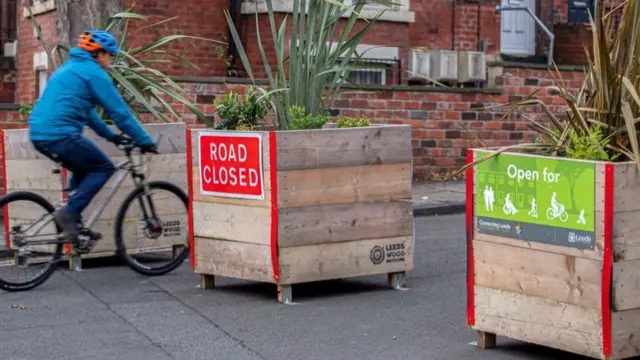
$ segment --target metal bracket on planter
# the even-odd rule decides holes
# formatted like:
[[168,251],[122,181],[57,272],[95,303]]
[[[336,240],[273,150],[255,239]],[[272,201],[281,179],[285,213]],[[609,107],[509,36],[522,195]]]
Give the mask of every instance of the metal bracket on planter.
[[549,38],[549,48],[547,58],[548,56],[548,66],[551,67],[553,63],[553,57],[554,43],[555,37],[553,33],[548,29],[536,15],[532,13],[528,7],[520,6],[512,6],[504,7],[500,5],[496,5],[496,13],[499,13],[503,11],[524,11],[530,15],[534,20],[542,29],[546,34]]

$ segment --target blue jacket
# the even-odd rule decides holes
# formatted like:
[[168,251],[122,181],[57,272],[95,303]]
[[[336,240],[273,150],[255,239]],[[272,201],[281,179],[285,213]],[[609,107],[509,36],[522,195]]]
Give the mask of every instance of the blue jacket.
[[151,144],[153,141],[139,123],[132,115],[108,74],[87,51],[73,47],[70,52],[70,57],[61,67],[52,74],[41,97],[34,107],[29,119],[30,138],[34,141],[53,141],[82,133],[84,126],[89,126],[99,135],[110,140],[116,135],[99,116],[95,107],[98,105],[102,107],[109,118],[113,120],[118,128],[133,139],[137,145]]

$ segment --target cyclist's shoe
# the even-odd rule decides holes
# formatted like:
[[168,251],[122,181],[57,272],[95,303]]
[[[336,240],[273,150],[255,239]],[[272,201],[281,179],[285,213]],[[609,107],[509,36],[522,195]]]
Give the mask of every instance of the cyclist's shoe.
[[59,225],[67,239],[72,242],[75,242],[78,236],[77,220],[64,206],[55,211],[54,216],[55,221]]
[[86,228],[81,228],[79,231],[77,240],[74,244],[74,248],[76,251],[76,253],[88,253],[101,238],[102,237],[100,233],[94,232]]

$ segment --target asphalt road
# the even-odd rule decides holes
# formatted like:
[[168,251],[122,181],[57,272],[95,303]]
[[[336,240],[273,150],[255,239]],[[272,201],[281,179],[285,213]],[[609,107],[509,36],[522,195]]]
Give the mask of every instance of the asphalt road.
[[[525,359],[587,359],[549,349],[498,337],[498,349],[484,350],[471,345],[476,336],[466,325],[464,215],[416,218],[416,270],[409,274],[408,291],[387,290],[385,275],[293,286],[294,305],[280,305],[275,300],[275,286],[219,278],[215,291],[198,289],[198,277],[190,271],[187,263],[177,271],[164,277],[148,279],[115,262],[86,266],[84,271],[73,273],[62,268],[43,286],[26,293],[0,293],[0,359],[22,360],[77,359],[195,360],[206,359],[226,360],[289,359],[295,360],[338,359],[396,360]],[[24,305],[23,309],[13,307],[14,303]]]

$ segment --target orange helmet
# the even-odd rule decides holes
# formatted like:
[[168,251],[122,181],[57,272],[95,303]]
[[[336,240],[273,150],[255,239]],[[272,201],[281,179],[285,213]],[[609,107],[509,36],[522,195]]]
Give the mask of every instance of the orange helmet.
[[105,31],[97,30],[88,30],[90,31],[85,31],[80,35],[77,46],[82,49],[91,52],[99,50],[103,50],[106,52],[113,54],[117,54],[119,50],[116,40],[111,34]]

